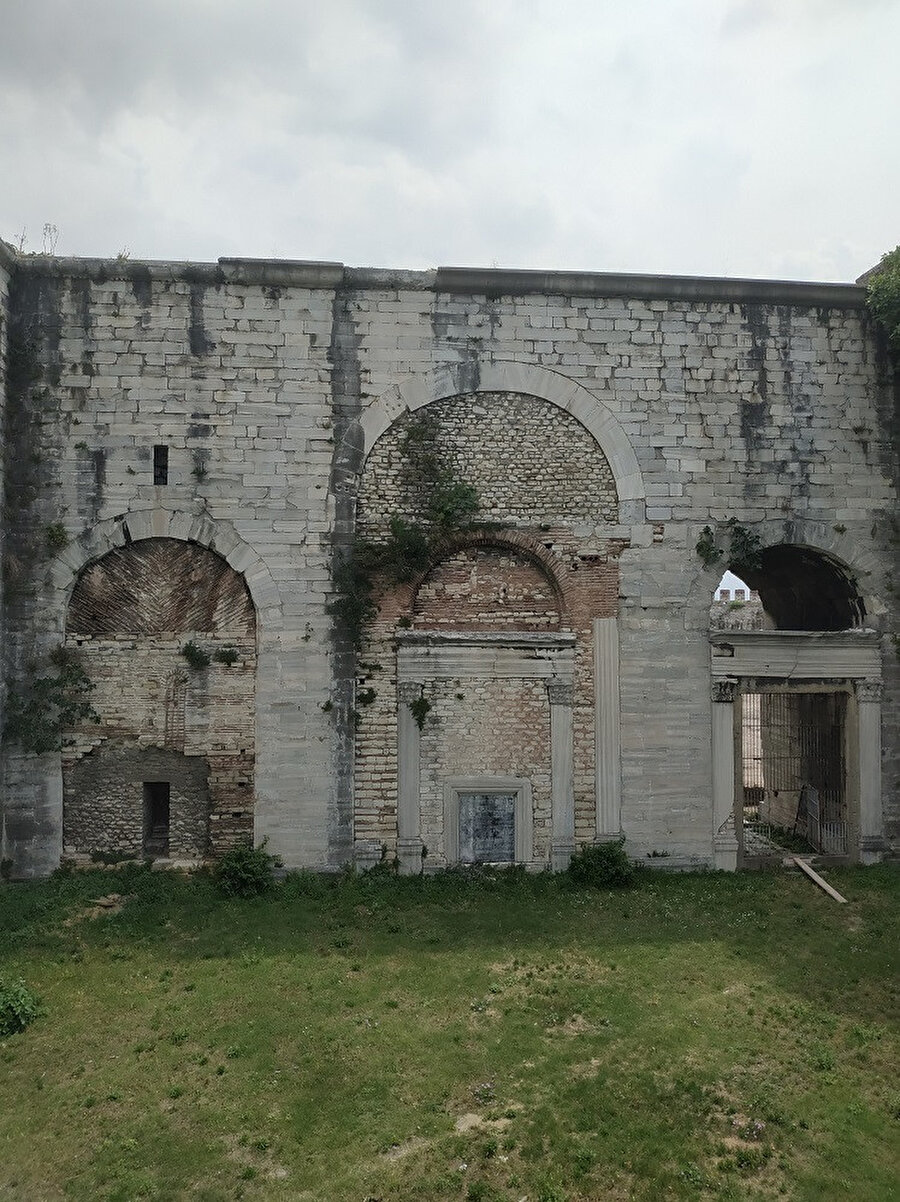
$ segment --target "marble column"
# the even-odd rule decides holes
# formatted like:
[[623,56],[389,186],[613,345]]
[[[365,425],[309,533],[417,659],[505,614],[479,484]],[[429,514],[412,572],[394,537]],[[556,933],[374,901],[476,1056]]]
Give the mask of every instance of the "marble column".
[[735,825],[735,759],[734,706],[738,696],[736,681],[727,679],[717,679],[712,682],[711,690],[712,712],[712,784],[713,806],[713,845],[715,868],[733,872],[737,868],[738,840]]
[[402,681],[398,686],[398,799],[397,808],[397,857],[400,874],[412,875],[421,873],[423,866],[422,852],[423,846],[420,830],[420,729],[409,706],[422,695],[422,685]]
[[551,762],[551,798],[552,820],[551,867],[555,872],[567,869],[575,847],[573,710],[574,685],[550,680],[546,685],[550,704]]
[[883,685],[881,681],[865,680],[856,683],[856,694],[858,710],[859,782],[859,858],[862,863],[872,863],[879,859],[884,849],[883,831],[881,764],[881,706]]
[[596,841],[601,842],[617,839],[621,833],[621,750],[619,674],[619,642],[617,618],[604,618],[594,620],[595,761],[596,807]]

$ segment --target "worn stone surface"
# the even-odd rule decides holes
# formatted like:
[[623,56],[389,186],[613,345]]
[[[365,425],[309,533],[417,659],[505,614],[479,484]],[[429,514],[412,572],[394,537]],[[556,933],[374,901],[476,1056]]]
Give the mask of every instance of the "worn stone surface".
[[[396,808],[395,693],[389,669],[359,669],[356,686],[377,688],[372,706],[355,706],[353,660],[330,615],[332,560],[352,543],[357,487],[363,521],[383,522],[398,479],[393,455],[410,412],[432,411],[465,472],[478,465],[479,485],[506,532],[503,554],[545,552],[562,601],[559,626],[579,636],[574,714],[577,838],[593,838],[592,617],[619,616],[623,828],[635,856],[666,850],[668,865],[711,863],[713,843],[708,624],[717,570],[704,568],[694,549],[700,530],[735,517],[768,544],[791,543],[824,551],[849,570],[864,602],[865,619],[882,637],[882,808],[885,837],[900,840],[900,665],[890,636],[897,631],[896,396],[883,347],[865,318],[862,289],[839,286],[514,272],[369,272],[328,264],[140,264],[0,255],[1,336],[27,336],[40,376],[3,394],[7,499],[0,531],[6,563],[3,615],[5,676],[17,683],[63,639],[71,587],[84,567],[125,542],[169,537],[215,549],[245,580],[257,617],[255,831],[292,865],[334,866],[348,858],[352,836],[380,839]],[[8,745],[3,766],[3,855],[26,877],[52,870],[62,851],[61,756],[29,757]],[[412,593],[386,602],[373,636],[387,656],[396,619],[412,615]],[[153,445],[169,447],[169,483],[153,484]],[[355,707],[364,715],[355,737],[350,713]]]

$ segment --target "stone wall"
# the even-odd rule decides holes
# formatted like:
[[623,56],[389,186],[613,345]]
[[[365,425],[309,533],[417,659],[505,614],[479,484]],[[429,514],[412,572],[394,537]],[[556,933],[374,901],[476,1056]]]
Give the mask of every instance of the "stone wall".
[[[620,654],[622,826],[635,856],[666,850],[669,866],[712,862],[708,622],[717,570],[704,568],[694,549],[701,530],[735,517],[768,544],[788,542],[819,548],[849,566],[883,646],[883,803],[886,835],[900,840],[900,665],[894,652],[896,552],[897,421],[888,360],[864,313],[862,289],[850,286],[440,269],[430,274],[353,270],[336,265],[223,260],[219,265],[146,264],[36,258],[17,260],[10,290],[11,329],[29,334],[42,375],[16,398],[3,469],[17,480],[15,504],[4,516],[7,569],[5,651],[8,673],[19,680],[62,639],[69,592],[83,565],[130,539],[174,537],[214,547],[246,580],[259,618],[254,830],[292,865],[335,866],[349,859],[353,836],[391,826],[397,768],[389,737],[397,703],[387,668],[355,671],[351,652],[329,613],[332,556],[353,542],[357,489],[363,529],[394,511],[392,444],[415,413],[432,411],[460,445],[486,446],[479,483],[502,524],[554,559],[560,588],[597,593],[582,604],[566,600],[565,623],[578,634],[584,697],[575,746],[587,749],[577,773],[581,812],[589,816],[594,779],[589,614],[618,612]],[[60,756],[28,757],[9,745],[4,752],[4,852],[21,876],[50,871],[61,854],[62,796]],[[565,474],[543,463],[541,446],[571,446]],[[169,481],[153,484],[153,446],[169,447]],[[384,634],[413,606],[411,593],[382,614]],[[582,472],[588,442],[598,446],[609,471]],[[353,682],[379,692],[372,705],[356,706]],[[381,729],[378,757],[367,754],[364,740]],[[506,490],[520,450],[527,467]],[[582,819],[578,838],[592,838],[592,821]],[[363,714],[355,753],[353,709]],[[46,535],[59,525],[69,544]]]
[[170,783],[170,824],[167,854],[175,862],[203,861],[209,854],[209,764],[203,759],[157,748],[135,747],[111,742],[95,749],[69,766],[65,803],[64,855],[79,861],[90,861],[91,854],[104,853],[140,858],[145,855],[145,809],[144,786],[149,781]]
[[421,835],[427,852],[426,867],[446,865],[443,785],[448,778],[518,778],[530,780],[533,806],[533,866],[544,867],[550,863],[551,839],[550,707],[544,682],[535,680],[486,678],[481,680],[425,680],[423,692],[432,707],[424,721],[421,739]]

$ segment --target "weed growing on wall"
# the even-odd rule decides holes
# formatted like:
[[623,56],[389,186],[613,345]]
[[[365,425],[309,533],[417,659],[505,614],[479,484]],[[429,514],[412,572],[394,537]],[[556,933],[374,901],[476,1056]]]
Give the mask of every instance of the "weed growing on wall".
[[45,540],[48,552],[52,555],[57,553],[67,547],[69,543],[69,538],[65,527],[62,522],[49,523],[45,528]]
[[419,730],[423,729],[427,714],[431,711],[432,707],[429,701],[423,695],[415,699],[408,705],[410,710]]
[[15,685],[8,688],[7,715],[4,731],[7,738],[19,744],[27,753],[40,754],[58,750],[68,742],[62,735],[65,730],[87,721],[99,723],[100,718],[88,699],[95,686],[74,654],[66,647],[58,647],[49,656],[52,671],[43,675],[32,674],[27,684],[20,691]]
[[900,358],[900,245],[892,251],[883,256],[875,275],[869,281],[867,291],[867,305],[874,318],[882,327],[887,335],[889,343],[895,356]]
[[330,609],[357,649],[361,644],[365,629],[378,613],[374,597],[376,580],[380,578],[394,584],[409,583],[426,572],[439,557],[442,546],[451,535],[472,525],[480,505],[477,489],[459,478],[437,443],[438,425],[432,417],[426,415],[410,421],[401,443],[403,459],[401,475],[415,504],[419,519],[412,521],[395,513],[389,520],[387,538],[378,541],[358,539],[346,559],[335,567],[333,578],[338,597]]
[[762,565],[762,542],[758,535],[731,517],[724,525],[724,539],[720,542],[717,532],[709,525],[705,526],[695,546],[696,553],[708,569],[725,558],[728,566],[738,574],[758,571]]
[[211,655],[192,640],[182,646],[181,653],[191,668],[198,671],[208,667],[211,661]]

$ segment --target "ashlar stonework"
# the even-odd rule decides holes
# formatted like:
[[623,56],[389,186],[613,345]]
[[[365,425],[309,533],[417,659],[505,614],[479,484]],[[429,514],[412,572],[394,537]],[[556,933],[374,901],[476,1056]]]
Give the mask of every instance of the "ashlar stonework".
[[[431,273],[356,269],[337,264],[225,259],[214,265],[25,257],[0,243],[2,571],[3,712],[11,713],[63,645],[90,677],[97,720],[59,731],[59,749],[37,753],[8,730],[2,743],[0,857],[14,877],[43,876],[68,857],[127,854],[187,861],[216,857],[237,842],[264,839],[289,867],[334,868],[396,860],[406,873],[494,855],[535,868],[563,868],[577,845],[622,836],[630,855],[651,865],[736,867],[748,861],[740,797],[750,785],[740,734],[745,697],[819,690],[829,697],[806,708],[835,716],[850,859],[869,861],[896,851],[900,833],[900,661],[897,657],[898,371],[856,285],[439,268]],[[354,547],[384,544],[397,518],[425,532],[429,552],[402,578],[373,572],[374,611],[356,643],[336,604]],[[744,630],[718,629],[709,607],[720,572],[732,565],[758,594],[765,615]],[[471,488],[478,508],[435,532],[435,506],[449,480]]]

